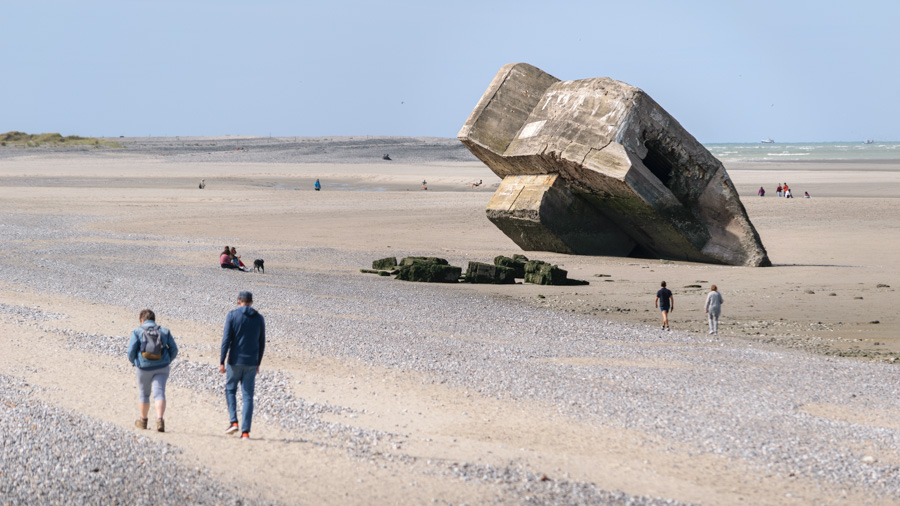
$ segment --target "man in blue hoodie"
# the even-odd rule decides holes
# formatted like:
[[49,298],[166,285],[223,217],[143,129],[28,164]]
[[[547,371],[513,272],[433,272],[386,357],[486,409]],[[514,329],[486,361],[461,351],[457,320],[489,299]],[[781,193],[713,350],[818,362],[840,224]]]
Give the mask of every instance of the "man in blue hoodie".
[[219,372],[226,374],[226,399],[230,417],[230,423],[225,434],[232,434],[238,431],[236,407],[236,392],[238,383],[241,384],[243,408],[242,412],[241,435],[242,439],[249,439],[254,403],[255,380],[264,353],[265,343],[265,325],[263,316],[251,307],[253,302],[252,292],[243,291],[238,294],[238,307],[227,314],[221,347]]

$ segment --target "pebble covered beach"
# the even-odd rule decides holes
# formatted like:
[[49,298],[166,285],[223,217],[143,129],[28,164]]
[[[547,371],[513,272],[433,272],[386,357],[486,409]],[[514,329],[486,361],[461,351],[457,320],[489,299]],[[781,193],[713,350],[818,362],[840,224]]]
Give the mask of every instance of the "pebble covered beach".
[[[761,482],[776,480],[780,498],[807,497],[838,503],[865,496],[875,503],[890,503],[900,496],[900,426],[889,415],[900,411],[897,365],[818,355],[755,342],[681,331],[663,332],[658,327],[536,305],[458,286],[410,283],[357,272],[386,250],[371,253],[352,248],[255,244],[266,256],[266,274],[224,271],[212,262],[200,265],[190,259],[214,255],[228,238],[169,236],[164,229],[118,233],[103,229],[104,218],[92,213],[26,211],[0,200],[0,239],[5,247],[0,263],[0,319],[5,349],[26,349],[30,343],[7,332],[17,328],[41,334],[46,344],[110,364],[99,374],[131,379],[124,348],[133,322],[119,322],[120,333],[72,323],[75,315],[39,304],[40,293],[134,313],[150,306],[163,321],[195,322],[197,326],[218,329],[239,290],[251,290],[267,324],[267,355],[300,369],[309,356],[351,361],[480,398],[524,406],[580,424],[642,435],[679,459],[714,458],[750,472]],[[291,502],[285,496],[223,482],[222,475],[184,457],[184,450],[159,438],[148,439],[129,428],[134,385],[122,386],[123,416],[112,421],[53,405],[42,396],[37,363],[0,368],[0,450],[4,469],[0,475],[0,502],[54,504],[71,501],[86,503],[154,503],[153,488],[166,488],[165,503],[221,504]],[[339,450],[350,462],[391,468],[395,472],[487,488],[490,502],[516,504],[674,504],[695,501],[697,495],[629,492],[584,478],[585,473],[556,473],[533,459],[440,458],[406,450],[412,431],[357,425],[372,409],[326,399],[304,399],[293,386],[300,382],[288,369],[263,367],[257,386],[257,418],[324,451]],[[185,356],[174,362],[170,384],[194,393],[211,408],[223,412],[221,377],[214,369],[219,351],[214,337],[185,341]],[[162,463],[171,471],[138,481],[151,465]],[[451,264],[466,266],[467,254],[441,251]],[[434,494],[434,502],[454,503],[463,496]],[[407,254],[435,255],[434,250],[411,251]],[[17,300],[16,293],[29,294],[27,303]],[[793,479],[804,484],[792,491]]]

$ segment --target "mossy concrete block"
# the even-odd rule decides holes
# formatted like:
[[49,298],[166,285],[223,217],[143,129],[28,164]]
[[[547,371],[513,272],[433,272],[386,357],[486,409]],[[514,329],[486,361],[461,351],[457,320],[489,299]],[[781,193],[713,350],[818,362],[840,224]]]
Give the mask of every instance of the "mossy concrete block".
[[509,268],[514,270],[514,277],[519,278],[524,278],[525,272],[525,262],[501,255],[494,258],[494,265]]
[[462,272],[462,268],[434,262],[420,261],[418,262],[413,262],[407,265],[402,265],[399,270],[396,279],[410,281],[440,283],[457,283]]
[[567,271],[559,268],[558,266],[549,264],[549,263],[537,260],[533,260],[526,263],[524,281],[530,283],[544,285],[564,285],[568,284],[567,275]]
[[406,257],[401,260],[399,266],[406,266],[421,262],[428,263],[434,263],[440,265],[449,265],[449,263],[446,259],[435,257],[419,257],[414,256],[410,257]]
[[373,261],[372,265],[372,269],[385,270],[389,270],[397,266],[398,262],[396,257],[387,257],[377,260]]
[[465,281],[469,283],[494,284],[513,284],[516,278],[514,269],[499,265],[495,265],[479,262],[469,262],[465,277]]

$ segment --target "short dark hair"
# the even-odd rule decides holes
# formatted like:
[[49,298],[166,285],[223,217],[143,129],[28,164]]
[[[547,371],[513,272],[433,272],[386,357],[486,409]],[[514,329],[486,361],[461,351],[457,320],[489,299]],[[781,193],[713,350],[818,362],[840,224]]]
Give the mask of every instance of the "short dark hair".
[[666,287],[666,282],[664,281],[661,282],[661,287]]
[[247,291],[241,291],[238,296],[238,300],[246,302],[253,302],[253,296],[251,292]]
[[155,314],[152,310],[148,309],[145,309],[141,311],[139,316],[140,320],[145,321],[150,320],[155,321],[156,317],[155,318]]

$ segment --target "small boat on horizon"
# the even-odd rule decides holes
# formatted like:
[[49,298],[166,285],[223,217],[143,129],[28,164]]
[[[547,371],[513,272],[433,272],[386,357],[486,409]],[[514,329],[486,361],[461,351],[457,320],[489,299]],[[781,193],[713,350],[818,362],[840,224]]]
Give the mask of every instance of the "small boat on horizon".
[[773,139],[769,138],[759,141],[762,143],[775,143],[775,141]]
[[863,144],[873,144],[875,141],[872,139],[868,139],[864,141]]

